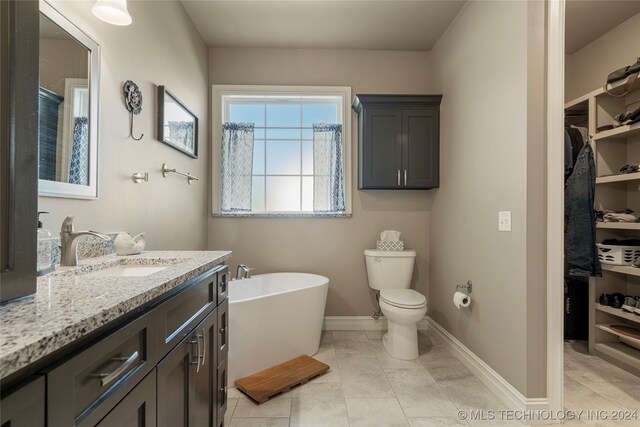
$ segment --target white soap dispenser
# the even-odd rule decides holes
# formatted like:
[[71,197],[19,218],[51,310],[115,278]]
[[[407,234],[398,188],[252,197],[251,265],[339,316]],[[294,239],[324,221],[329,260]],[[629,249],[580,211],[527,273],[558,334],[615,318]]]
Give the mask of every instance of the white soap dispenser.
[[37,267],[38,275],[43,275],[53,271],[52,258],[52,246],[51,234],[47,229],[43,228],[43,224],[40,218],[40,214],[48,214],[49,212],[42,211],[38,212],[37,233],[38,242],[37,259]]

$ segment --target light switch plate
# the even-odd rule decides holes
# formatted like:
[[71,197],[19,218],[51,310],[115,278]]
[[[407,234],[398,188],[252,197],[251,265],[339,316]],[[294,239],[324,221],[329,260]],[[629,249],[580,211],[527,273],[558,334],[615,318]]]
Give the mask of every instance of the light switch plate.
[[511,232],[511,211],[499,211],[498,214],[498,230],[501,232]]

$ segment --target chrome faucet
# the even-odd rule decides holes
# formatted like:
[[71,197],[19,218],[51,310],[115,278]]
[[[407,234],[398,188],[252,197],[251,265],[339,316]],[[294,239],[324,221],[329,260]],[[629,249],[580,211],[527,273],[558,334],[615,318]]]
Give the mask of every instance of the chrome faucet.
[[[251,276],[251,272],[253,269],[244,264],[239,264],[237,268],[236,280],[238,280],[244,278],[250,278]],[[244,277],[242,277],[242,273],[244,273]]]
[[63,222],[60,233],[61,249],[61,257],[60,266],[78,266],[77,247],[79,238],[83,236],[94,236],[107,241],[112,239],[108,235],[93,231],[80,231],[76,232],[73,225],[74,217],[69,215]]

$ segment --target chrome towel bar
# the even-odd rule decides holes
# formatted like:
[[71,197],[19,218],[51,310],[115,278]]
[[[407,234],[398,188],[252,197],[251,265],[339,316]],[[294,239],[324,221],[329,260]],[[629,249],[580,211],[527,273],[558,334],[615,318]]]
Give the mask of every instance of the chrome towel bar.
[[182,172],[177,170],[174,168],[169,168],[166,163],[162,163],[162,175],[166,178],[168,173],[173,173],[186,177],[189,185],[190,185],[193,180],[197,181],[200,179],[188,173]]

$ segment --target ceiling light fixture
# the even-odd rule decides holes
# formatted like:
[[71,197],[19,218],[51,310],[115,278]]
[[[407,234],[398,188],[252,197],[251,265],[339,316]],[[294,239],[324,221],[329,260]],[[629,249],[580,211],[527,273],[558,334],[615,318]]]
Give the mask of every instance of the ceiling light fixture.
[[126,0],[97,0],[92,9],[93,14],[98,18],[107,23],[120,26],[126,26],[132,24],[132,19],[127,9],[127,4]]

